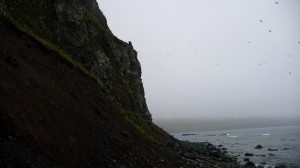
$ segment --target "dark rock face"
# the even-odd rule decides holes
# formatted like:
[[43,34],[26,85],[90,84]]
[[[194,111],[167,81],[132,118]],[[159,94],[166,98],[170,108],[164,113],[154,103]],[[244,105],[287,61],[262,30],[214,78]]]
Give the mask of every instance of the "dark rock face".
[[85,67],[90,72],[103,82],[109,94],[113,100],[114,104],[130,121],[148,131],[152,129],[151,121],[152,121],[151,115],[148,110],[144,96],[144,90],[141,78],[141,67],[137,57],[137,53],[132,46],[120,40],[113,35],[107,26],[107,22],[102,12],[99,9],[96,0],[73,0],[69,1],[59,0],[45,0],[41,1],[33,0],[3,0],[0,4],[0,13],[10,19],[23,26],[29,31],[42,38],[48,40],[56,46],[60,48]]
[[[57,53],[42,44],[29,35],[22,32],[0,15],[0,141],[0,167],[19,167],[24,168],[39,167],[43,168],[72,167],[82,168],[117,167],[124,165],[128,167],[168,167],[165,165],[181,165],[180,161],[176,161],[174,156],[154,142],[154,138],[162,144],[166,142],[171,143],[175,140],[162,131],[156,133],[152,140],[140,132],[133,124],[129,123],[121,113],[115,109],[107,96],[94,79],[81,72]],[[158,160],[165,159],[163,163]],[[155,131],[160,130],[156,127]]]
[[257,149],[262,149],[264,147],[262,145],[258,145],[254,148]]
[[244,165],[247,167],[256,167],[254,163],[250,161],[249,161]]
[[146,105],[141,77],[141,68],[137,58],[137,54],[131,45],[116,38],[108,28],[106,21],[95,0],[0,0],[0,167],[20,167],[29,168],[34,167],[53,168],[86,167],[95,168],[104,167],[131,168],[136,167],[151,168],[155,167],[172,168],[180,167],[185,168],[212,167],[239,168],[243,167],[236,162],[236,158],[227,155],[221,150],[208,143],[192,143],[178,141],[152,123],[150,114]]
[[245,156],[254,156],[254,154],[250,153],[245,153]]

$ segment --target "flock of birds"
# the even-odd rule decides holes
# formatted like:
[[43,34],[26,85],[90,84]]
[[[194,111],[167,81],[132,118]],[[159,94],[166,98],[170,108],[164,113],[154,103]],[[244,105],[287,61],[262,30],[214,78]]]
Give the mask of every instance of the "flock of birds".
[[[277,1],[274,3],[278,5],[279,4]],[[260,19],[261,24],[262,22],[264,21]],[[272,32],[269,28],[269,32],[271,33]],[[289,72],[290,76],[292,73],[293,72]],[[290,54],[289,57],[292,57]],[[259,64],[260,67],[262,64]],[[251,43],[250,40],[249,43]],[[300,42],[297,43],[300,44]],[[264,63],[267,64],[267,62]]]
[[[160,62],[161,61],[157,60],[153,62],[152,65],[146,64],[146,67],[151,67],[156,68]],[[257,65],[262,66],[263,64],[266,65],[269,63],[265,61],[264,63],[260,63]],[[150,57],[160,56],[158,54],[154,55],[155,54],[150,55]],[[260,23],[264,23],[264,20],[260,19],[259,21]],[[269,28],[268,32],[272,33],[272,30],[270,29]],[[277,6],[279,3],[277,1],[275,2],[274,2]],[[291,71],[287,73],[290,75],[293,73]],[[218,63],[214,65],[219,66],[221,65]],[[189,48],[191,45],[191,43],[188,43]],[[196,50],[193,52],[197,53],[198,51]],[[289,55],[290,59],[292,56],[293,55]],[[197,69],[193,68],[193,72],[194,71]],[[168,69],[169,72],[173,70],[169,69]],[[248,43],[251,43],[251,41],[248,41]],[[143,53],[142,52],[138,52],[141,53],[143,56]],[[170,56],[170,54],[167,54],[167,56]],[[161,55],[163,52],[164,51],[161,51]],[[300,44],[300,42],[296,42],[299,44]]]

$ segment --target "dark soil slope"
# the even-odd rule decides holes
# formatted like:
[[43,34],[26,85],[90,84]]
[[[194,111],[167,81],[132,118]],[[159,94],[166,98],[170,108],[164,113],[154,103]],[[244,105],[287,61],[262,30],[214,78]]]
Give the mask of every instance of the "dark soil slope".
[[41,162],[49,162],[58,165],[77,167],[114,167],[117,165],[130,165],[136,167],[153,167],[155,162],[150,160],[155,158],[158,151],[160,159],[164,155],[157,147],[158,145],[145,137],[128,122],[121,114],[113,109],[110,102],[98,86],[95,81],[76,69],[69,63],[61,59],[59,55],[45,47],[27,35],[19,31],[2,19],[0,27],[0,74],[1,78],[0,85],[0,111],[1,118],[0,125],[0,147],[1,167],[5,166],[9,167],[18,163],[17,167],[37,167],[41,166]]
[[193,143],[181,142],[176,140],[156,126],[151,135],[147,134],[133,124],[121,113],[114,108],[111,101],[94,79],[85,74],[54,51],[46,47],[27,34],[20,31],[4,18],[0,18],[0,150],[0,167],[15,168],[23,167],[28,168],[81,167],[94,167],[103,168],[107,167],[128,168],[145,168],[150,167],[169,168],[184,167],[188,168],[201,167],[220,167],[237,168],[242,167],[236,163],[234,158],[227,156],[209,143]]
[[209,143],[190,143],[177,141],[156,126],[151,136],[131,123],[124,115],[115,109],[111,101],[95,80],[64,59],[59,54],[43,45],[27,34],[23,33],[4,18],[0,18],[0,168],[18,168],[22,167],[30,168],[79,167],[94,167],[103,168],[107,167],[128,168],[138,168],[157,167],[161,168],[192,167],[242,167],[236,163],[234,158],[227,156]]

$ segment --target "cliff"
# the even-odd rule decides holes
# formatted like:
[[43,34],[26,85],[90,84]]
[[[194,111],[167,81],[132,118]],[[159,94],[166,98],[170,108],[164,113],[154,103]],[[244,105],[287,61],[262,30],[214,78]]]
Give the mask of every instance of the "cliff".
[[109,29],[104,16],[99,9],[95,0],[64,0],[0,0],[0,7],[0,167],[116,167],[120,168],[143,167],[210,167],[214,166],[231,167],[240,167],[233,158],[226,155],[218,149],[207,143],[195,144],[177,141],[153,123],[146,104],[141,76],[141,69],[137,54],[132,45],[124,42],[115,37]]
[[125,43],[114,36],[109,29],[107,25],[106,20],[99,8],[95,0],[73,0],[69,1],[59,0],[51,1],[19,0],[9,1],[3,0],[0,6],[0,13],[18,26],[24,31],[42,40],[45,40],[52,45],[51,48],[55,48],[61,50],[73,60],[81,64],[87,72],[92,74],[95,78],[103,83],[102,87],[110,97],[114,105],[120,111],[132,122],[147,131],[151,130],[151,116],[148,110],[144,96],[144,91],[141,76],[141,69],[139,61],[137,59],[137,53],[130,44]]

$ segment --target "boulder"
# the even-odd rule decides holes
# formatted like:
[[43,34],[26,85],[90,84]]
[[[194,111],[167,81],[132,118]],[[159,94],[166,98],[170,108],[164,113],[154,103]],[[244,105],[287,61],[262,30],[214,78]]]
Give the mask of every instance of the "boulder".
[[263,146],[259,144],[259,145],[256,146],[255,149],[262,149],[263,147]]
[[254,154],[250,153],[245,153],[245,156],[254,156]]
[[256,167],[254,163],[250,161],[248,161],[245,165],[245,166]]

